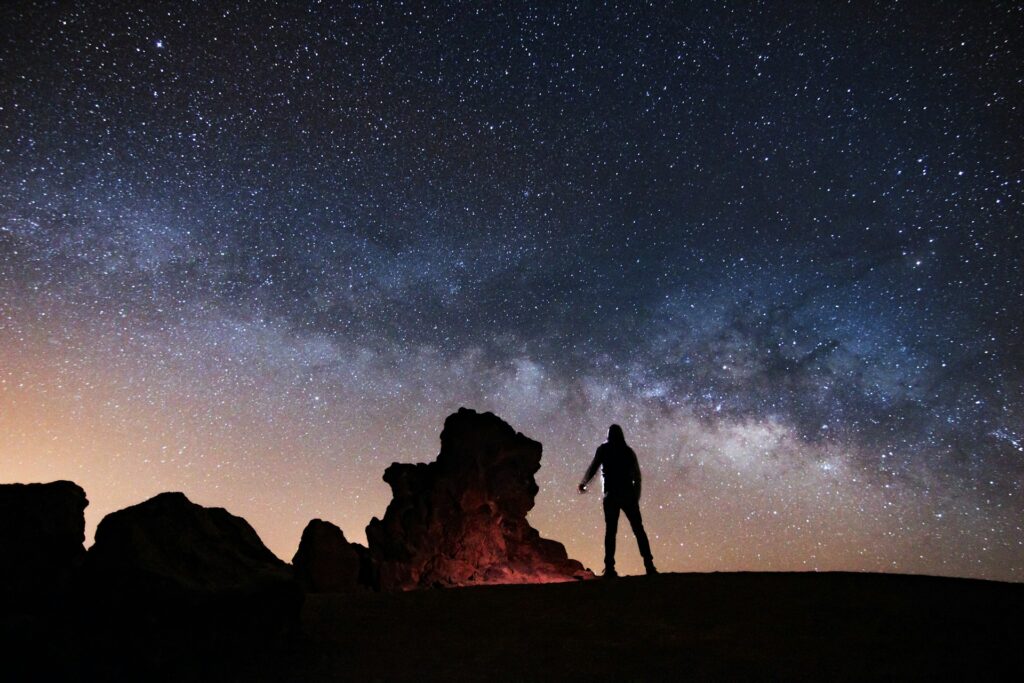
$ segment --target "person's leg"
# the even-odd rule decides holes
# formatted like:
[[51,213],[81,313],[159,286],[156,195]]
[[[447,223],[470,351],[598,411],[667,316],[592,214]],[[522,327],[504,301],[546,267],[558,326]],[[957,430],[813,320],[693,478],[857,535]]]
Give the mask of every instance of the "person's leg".
[[648,537],[644,529],[638,501],[632,500],[623,504],[623,510],[630,524],[637,541],[638,547],[647,569],[651,571],[653,567],[653,560]]
[[605,542],[605,573],[610,574],[614,573],[615,563],[616,538],[619,515],[620,510],[618,502],[614,500],[610,497],[606,496],[603,501],[604,516],[606,525]]

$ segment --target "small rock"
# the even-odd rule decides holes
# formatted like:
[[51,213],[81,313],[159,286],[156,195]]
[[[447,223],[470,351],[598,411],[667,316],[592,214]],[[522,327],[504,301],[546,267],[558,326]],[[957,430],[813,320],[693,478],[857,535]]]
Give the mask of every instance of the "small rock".
[[296,578],[307,592],[320,593],[345,593],[364,586],[366,580],[363,568],[366,558],[366,547],[348,541],[339,527],[329,522],[314,518],[304,529],[298,549],[292,561]]

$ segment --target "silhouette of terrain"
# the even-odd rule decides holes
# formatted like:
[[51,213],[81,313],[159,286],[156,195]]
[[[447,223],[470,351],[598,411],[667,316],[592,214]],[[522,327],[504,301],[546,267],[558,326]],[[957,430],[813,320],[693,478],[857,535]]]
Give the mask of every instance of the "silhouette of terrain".
[[1024,652],[1020,646],[1024,585],[924,576],[840,573],[716,573],[712,574],[669,574],[547,585],[512,585],[345,596],[309,595],[303,609],[304,648],[289,671],[300,680],[735,680],[739,679],[826,680],[1023,680]]
[[220,508],[207,508],[190,502],[183,493],[163,493],[139,504],[107,515],[98,526],[94,545],[88,551],[79,591],[83,614],[98,628],[117,636],[126,622],[136,624],[128,635],[141,649],[154,639],[177,645],[182,652],[197,646],[213,645],[213,652],[275,642],[297,628],[304,595],[290,568],[267,548],[247,521]]
[[934,577],[835,573],[672,574],[611,580],[585,580],[593,575],[567,555],[561,543],[541,538],[525,519],[534,502],[541,447],[492,414],[461,409],[446,420],[437,461],[427,464],[391,465],[384,474],[395,495],[382,519],[369,523],[369,548],[348,542],[339,527],[319,519],[309,522],[290,566],[274,556],[247,522],[223,509],[197,506],[180,493],[166,493],[104,517],[88,552],[83,549],[85,492],[73,482],[0,485],[0,680],[214,680],[218,681],[367,680],[630,680],[772,678],[830,679],[1023,678],[1024,652],[1020,646],[1024,585]]
[[132,633],[137,624],[125,623],[119,633],[92,630],[90,619],[68,620],[65,614],[28,632],[12,627],[14,614],[0,616],[7,671],[0,669],[6,680],[207,680],[211,681],[650,680],[1023,680],[1024,654],[1020,646],[1024,585],[922,576],[833,573],[723,573],[719,574],[670,574],[554,584],[505,585],[398,592],[363,591],[306,595],[300,632],[271,641],[255,641],[224,649],[215,640],[141,639]]
[[307,525],[303,532],[298,549],[292,560],[292,564],[296,578],[305,591],[316,593],[336,593],[368,588],[371,582],[369,560],[367,549],[361,545],[349,542],[340,528],[333,524],[319,519],[313,519]]
[[57,481],[45,484],[18,484],[0,485],[0,604],[12,608],[24,602],[30,604],[43,600],[60,601],[85,559],[85,524],[84,511],[88,504],[84,490],[72,481]]
[[544,583],[594,578],[579,562],[569,558],[562,543],[542,537],[526,520],[539,490],[534,476],[540,467],[542,447],[494,415],[461,408],[445,420],[439,453],[433,463],[391,464],[384,473],[384,480],[392,487],[393,497],[381,519],[373,518],[366,529],[368,548],[348,541],[339,527],[323,520],[312,520],[306,527],[293,562],[297,577],[308,592],[345,592],[361,586],[387,591],[421,588],[516,583]]

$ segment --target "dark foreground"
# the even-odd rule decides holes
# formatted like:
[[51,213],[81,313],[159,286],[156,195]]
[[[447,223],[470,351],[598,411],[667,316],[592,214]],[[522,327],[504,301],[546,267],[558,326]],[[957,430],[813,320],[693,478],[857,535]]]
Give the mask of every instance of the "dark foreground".
[[921,679],[1024,680],[1024,648],[1021,643],[1024,585],[925,577],[836,573],[807,574],[735,573],[731,574],[678,574],[549,585],[522,585],[409,592],[306,596],[299,632],[257,647],[189,642],[184,623],[152,643],[132,624],[92,627],[79,623],[66,629],[27,623],[28,632],[6,619],[4,638],[8,646],[22,640],[12,680],[46,680],[48,671],[69,679],[194,680],[531,680],[814,679],[818,680]]
[[302,675],[310,678],[397,679],[535,680],[540,679],[635,680],[761,678],[811,679],[918,678],[1024,679],[1024,649],[1020,640],[1024,585],[926,577],[835,573],[809,574],[734,573],[730,574],[678,574],[542,586],[509,586],[359,597],[309,596],[303,621],[318,656],[304,663]]

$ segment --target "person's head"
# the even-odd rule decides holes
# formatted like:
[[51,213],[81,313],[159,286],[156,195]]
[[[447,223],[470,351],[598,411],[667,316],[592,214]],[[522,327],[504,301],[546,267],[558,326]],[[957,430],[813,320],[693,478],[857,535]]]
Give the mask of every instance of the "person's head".
[[617,424],[613,424],[609,427],[608,436],[608,442],[624,442],[624,434],[622,428]]

